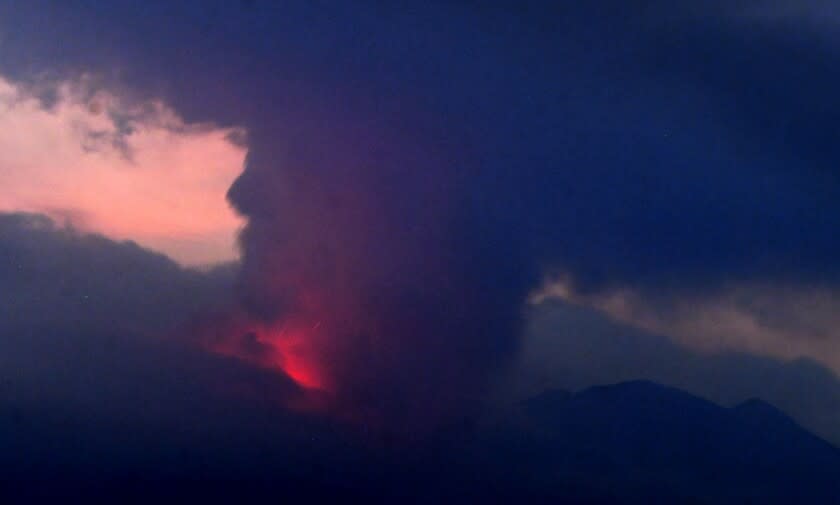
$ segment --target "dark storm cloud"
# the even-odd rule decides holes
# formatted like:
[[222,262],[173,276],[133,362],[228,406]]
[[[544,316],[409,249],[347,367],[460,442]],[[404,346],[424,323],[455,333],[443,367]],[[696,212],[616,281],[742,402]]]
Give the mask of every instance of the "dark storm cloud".
[[[457,148],[458,161],[447,161],[445,186],[463,183],[453,198],[462,205],[460,223],[483,226],[518,243],[525,255],[574,272],[583,286],[627,282],[658,282],[753,276],[835,275],[835,182],[829,173],[836,157],[829,126],[836,109],[835,49],[815,30],[743,17],[742,13],[778,8],[779,3],[745,2],[733,5],[692,2],[647,2],[639,4],[607,1],[581,4],[569,2],[550,7],[537,3],[460,3],[419,8],[319,3],[255,4],[247,8],[231,3],[128,4],[54,6],[53,17],[34,7],[23,7],[3,17],[22,20],[6,27],[4,67],[13,70],[63,65],[74,70],[117,68],[121,77],[150,93],[163,93],[184,113],[246,125],[254,134],[250,147],[258,159],[291,134],[319,135],[316,128],[296,128],[302,122],[378,121],[401,126],[421,150],[444,140]],[[59,46],[48,37],[30,40],[35,28],[48,28],[75,42]],[[390,189],[406,201],[426,199],[408,185]],[[78,33],[75,18],[97,36]],[[336,132],[322,142],[349,141]],[[357,138],[359,152],[375,147]]]
[[388,404],[413,396],[434,397],[448,404],[473,393],[514,350],[519,305],[545,269],[563,271],[584,291],[625,284],[685,291],[742,279],[791,278],[806,282],[837,280],[838,213],[830,120],[836,113],[837,55],[815,32],[742,19],[738,11],[697,2],[631,4],[611,1],[543,8],[502,2],[443,4],[421,8],[321,2],[232,4],[224,2],[27,4],[3,11],[2,71],[18,77],[34,76],[39,70],[100,72],[167,101],[188,117],[244,126],[249,132],[248,166],[229,197],[251,221],[243,236],[242,300],[252,313],[267,320],[299,310],[296,299],[311,284],[327,292],[334,326],[349,328],[358,322],[341,311],[372,313],[390,345],[373,351],[361,344],[374,339],[365,331],[347,331],[348,348],[331,349],[345,382],[369,392],[376,377],[393,387]]
[[165,256],[145,250],[131,242],[117,243],[102,236],[80,232],[58,225],[45,216],[33,214],[0,213],[0,303],[0,330],[9,333],[36,328],[87,330],[127,331],[159,336],[192,315],[226,305],[229,301],[235,273],[235,266],[222,266],[208,272],[185,270]]

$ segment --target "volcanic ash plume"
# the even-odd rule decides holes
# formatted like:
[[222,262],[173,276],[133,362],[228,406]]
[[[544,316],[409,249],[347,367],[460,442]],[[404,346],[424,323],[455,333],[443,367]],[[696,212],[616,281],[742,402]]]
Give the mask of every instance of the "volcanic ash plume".
[[235,207],[249,220],[241,238],[243,261],[240,285],[243,310],[228,337],[214,340],[214,349],[282,369],[300,388],[326,400],[327,408],[343,416],[399,426],[440,423],[475,406],[491,372],[503,364],[514,348],[519,308],[533,280],[511,252],[510,240],[482,224],[483,217],[472,205],[461,169],[442,143],[423,140],[385,125],[340,122],[331,120],[298,122],[293,131],[261,130],[274,132],[270,137],[252,137],[246,169],[228,194]]

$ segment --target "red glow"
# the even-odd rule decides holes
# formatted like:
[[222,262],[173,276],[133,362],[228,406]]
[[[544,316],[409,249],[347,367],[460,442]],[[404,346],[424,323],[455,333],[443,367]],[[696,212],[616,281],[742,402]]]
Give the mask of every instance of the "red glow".
[[[287,322],[283,324],[269,325],[240,320],[227,322],[223,328],[217,328],[217,338],[205,340],[205,344],[212,352],[241,359],[262,367],[281,371],[297,384],[304,396],[322,396],[331,392],[332,388],[327,372],[320,363],[320,357],[317,352],[316,344],[322,336],[320,323]],[[305,408],[313,408],[314,402],[307,401],[302,405],[296,401],[294,406]]]
[[270,331],[265,341],[273,346],[276,352],[276,357],[273,364],[281,369],[302,388],[313,390],[328,390],[327,382],[322,371],[318,365],[318,361],[312,345],[318,326],[317,322],[312,328],[306,329],[297,328],[293,329],[286,325],[277,331]]

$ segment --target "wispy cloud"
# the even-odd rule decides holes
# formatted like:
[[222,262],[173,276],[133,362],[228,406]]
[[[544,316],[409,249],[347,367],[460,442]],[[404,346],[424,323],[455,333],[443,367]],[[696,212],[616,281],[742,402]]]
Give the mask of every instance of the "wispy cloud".
[[566,280],[558,279],[547,284],[532,296],[531,301],[537,304],[552,298],[594,308],[621,322],[653,333],[665,335],[690,348],[703,352],[740,351],[786,359],[811,358],[840,373],[840,355],[836,346],[840,336],[837,330],[840,310],[840,292],[836,287],[764,281],[742,282],[726,285],[711,291],[655,292],[627,287],[591,293],[579,293]]

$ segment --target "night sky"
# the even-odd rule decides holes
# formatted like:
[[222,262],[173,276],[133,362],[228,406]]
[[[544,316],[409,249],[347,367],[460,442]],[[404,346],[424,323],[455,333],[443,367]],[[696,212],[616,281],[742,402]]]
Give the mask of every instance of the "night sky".
[[[282,475],[288,485],[324,490],[318,476],[360,452],[373,469],[379,448],[412,470],[425,465],[452,433],[473,429],[504,408],[552,388],[571,390],[641,379],[672,386],[727,407],[759,396],[826,441],[840,445],[840,136],[840,8],[817,0],[516,2],[512,1],[84,1],[0,0],[0,448],[0,465],[28,461],[27,478],[57,479],[63,464],[94,476],[98,462],[121,468],[154,468],[163,476],[223,475],[237,482],[250,476]],[[2,436],[5,419],[26,419],[27,430]],[[350,486],[375,478],[361,471],[329,485]]]

